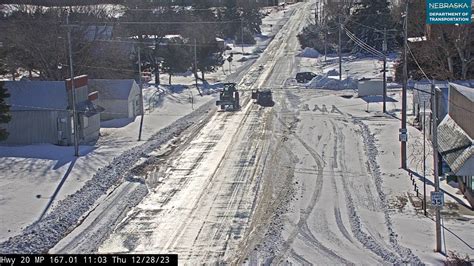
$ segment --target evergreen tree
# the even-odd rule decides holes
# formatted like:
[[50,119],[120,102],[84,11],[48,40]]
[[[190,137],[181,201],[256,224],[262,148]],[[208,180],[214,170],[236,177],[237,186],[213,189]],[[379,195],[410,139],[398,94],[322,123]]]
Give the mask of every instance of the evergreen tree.
[[241,18],[243,21],[243,26],[252,33],[255,34],[259,34],[261,33],[261,29],[260,27],[262,23],[262,15],[259,8],[256,4],[246,4],[248,5],[243,5],[241,8]]
[[[223,47],[219,47],[216,38],[218,36],[219,30],[217,23],[208,23],[213,21],[217,21],[217,16],[215,12],[206,1],[195,1],[197,2],[194,8],[199,10],[193,11],[191,15],[187,17],[187,22],[195,22],[185,24],[182,29],[181,34],[184,38],[188,40],[188,44],[194,49],[196,49],[196,56],[197,66],[193,70],[196,77],[198,77],[197,72],[200,71],[201,75],[200,79],[205,80],[204,76],[206,72],[212,72],[216,71],[218,66],[220,66],[224,63],[223,54],[224,50]],[[194,48],[194,42],[196,42],[196,47]]]
[[188,71],[192,65],[193,59],[192,52],[189,46],[184,43],[182,39],[176,39],[168,44],[160,53],[164,60],[162,69],[169,74],[169,83],[171,86],[171,81],[172,75],[178,73],[182,73]]
[[[354,11],[350,17],[347,26],[357,37],[372,47],[382,52],[383,29],[391,29],[395,27],[396,23],[393,21],[389,1],[385,0],[362,0],[355,4]],[[395,42],[388,42],[388,50],[395,48]],[[352,44],[355,50],[360,50],[356,44]]]
[[[240,15],[239,11],[237,7],[236,0],[229,0],[225,2],[225,8],[221,16],[220,15],[220,20],[225,21],[236,21],[240,20]],[[240,24],[238,23],[228,23],[222,25],[222,33],[225,38],[234,38],[236,34],[240,29]]]
[[[4,82],[0,81],[0,125],[3,123],[8,123],[10,120],[9,110],[9,106],[6,103],[5,99],[9,97],[9,94],[8,94],[6,89],[4,89]],[[5,60],[6,54],[6,50],[1,47],[0,48],[0,76],[7,74],[8,72],[7,66]],[[0,141],[5,140],[8,136],[8,132],[0,126]]]
[[[324,8],[324,16],[322,20],[306,26],[298,36],[302,48],[308,47],[313,48],[322,53],[323,53],[326,47],[327,53],[333,53],[337,51],[338,47],[338,40],[339,18],[344,22],[351,12],[352,6],[352,2],[346,1],[329,1]],[[348,37],[344,34],[342,34],[342,51],[347,52],[350,48],[348,50]]]
[[[9,114],[9,107],[6,103],[6,99],[10,96],[7,91],[4,87],[4,82],[0,82],[0,124],[7,123],[9,122],[11,118]],[[0,127],[0,141],[4,140],[8,137],[9,133],[5,129]]]

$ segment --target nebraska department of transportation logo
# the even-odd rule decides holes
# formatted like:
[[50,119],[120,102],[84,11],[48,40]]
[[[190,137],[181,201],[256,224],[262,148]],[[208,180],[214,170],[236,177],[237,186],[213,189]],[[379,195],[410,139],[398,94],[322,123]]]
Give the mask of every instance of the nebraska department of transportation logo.
[[426,24],[467,24],[471,23],[471,17],[472,13],[471,0],[427,0],[427,9]]

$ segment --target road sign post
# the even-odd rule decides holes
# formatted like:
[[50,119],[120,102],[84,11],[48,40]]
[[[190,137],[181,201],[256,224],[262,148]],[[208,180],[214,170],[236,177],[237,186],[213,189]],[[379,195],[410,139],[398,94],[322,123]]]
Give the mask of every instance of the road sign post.
[[438,208],[442,208],[444,205],[444,193],[440,191],[432,191],[431,194],[431,203],[433,207]]
[[399,131],[400,135],[399,133],[399,141],[402,142],[407,142],[408,136],[407,129],[405,128],[400,128]]

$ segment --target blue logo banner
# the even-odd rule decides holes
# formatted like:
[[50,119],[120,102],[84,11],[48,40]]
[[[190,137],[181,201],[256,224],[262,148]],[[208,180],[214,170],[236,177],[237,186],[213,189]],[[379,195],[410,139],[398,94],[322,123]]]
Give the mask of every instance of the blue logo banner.
[[426,22],[428,24],[471,24],[471,19],[472,13],[471,0],[427,0],[426,3],[427,6],[426,11],[427,11]]

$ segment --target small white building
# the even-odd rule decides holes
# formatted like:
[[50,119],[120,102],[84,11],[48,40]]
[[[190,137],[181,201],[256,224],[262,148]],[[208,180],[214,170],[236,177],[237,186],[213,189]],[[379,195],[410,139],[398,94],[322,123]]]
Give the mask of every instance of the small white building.
[[101,114],[101,121],[122,118],[133,118],[141,114],[141,110],[140,89],[138,84],[133,79],[121,80],[95,79],[91,79],[89,82],[89,93],[98,91],[99,97],[98,104],[105,109]]
[[381,79],[369,79],[367,80],[359,80],[358,85],[358,95],[359,97],[370,96],[383,96],[383,80]]

